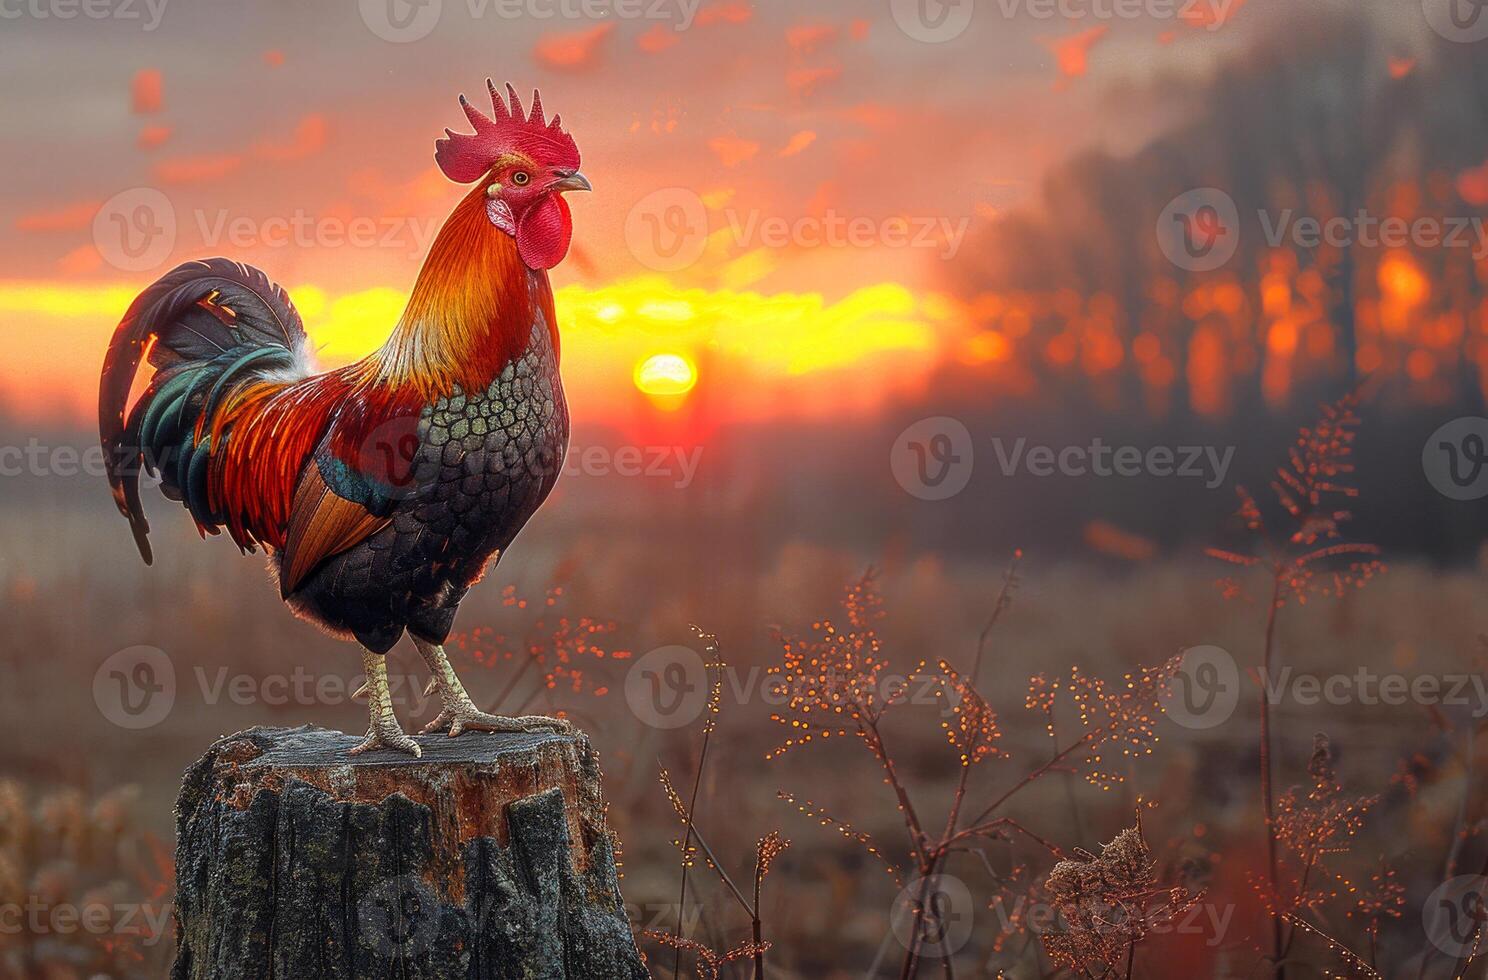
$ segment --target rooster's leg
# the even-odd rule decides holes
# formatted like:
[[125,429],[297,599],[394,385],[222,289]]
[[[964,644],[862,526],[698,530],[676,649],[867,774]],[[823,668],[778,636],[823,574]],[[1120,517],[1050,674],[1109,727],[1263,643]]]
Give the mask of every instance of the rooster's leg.
[[363,659],[367,681],[366,685],[370,714],[370,723],[366,738],[358,745],[350,750],[350,754],[354,755],[378,748],[389,748],[408,753],[415,757],[421,757],[421,747],[401,728],[393,709],[387,674],[386,660],[384,656],[364,650]]
[[494,732],[568,732],[572,728],[566,720],[543,716],[504,717],[480,711],[470,698],[453,669],[442,647],[414,637],[414,642],[432,675],[432,687],[438,692],[442,706],[439,716],[422,730],[425,734],[445,730],[452,738],[467,730]]

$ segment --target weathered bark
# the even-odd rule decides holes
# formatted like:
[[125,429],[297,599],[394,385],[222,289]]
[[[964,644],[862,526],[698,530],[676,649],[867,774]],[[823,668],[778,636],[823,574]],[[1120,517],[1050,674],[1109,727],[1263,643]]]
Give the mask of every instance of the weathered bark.
[[220,740],[187,772],[177,805],[177,948],[172,980],[415,978],[434,980],[572,980],[649,978],[637,952],[620,897],[601,793],[598,759],[585,736],[482,734],[420,738],[421,760],[383,750],[351,758],[345,753],[358,739],[311,727],[292,729],[255,728]]

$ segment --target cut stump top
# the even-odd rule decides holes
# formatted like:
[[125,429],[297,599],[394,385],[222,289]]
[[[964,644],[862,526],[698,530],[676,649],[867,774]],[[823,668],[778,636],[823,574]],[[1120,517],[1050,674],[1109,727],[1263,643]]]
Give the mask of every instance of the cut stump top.
[[305,782],[338,803],[379,805],[396,794],[431,810],[436,836],[453,850],[478,836],[507,843],[506,806],[555,788],[562,793],[574,866],[585,869],[595,837],[606,832],[598,757],[585,734],[467,732],[453,738],[443,734],[418,737],[423,754],[419,759],[388,748],[350,756],[360,737],[307,725],[296,728],[256,727],[219,739],[197,765],[211,770],[204,782],[224,804],[244,811],[259,792],[282,793],[286,785]]
[[456,764],[500,765],[505,759],[520,765],[520,756],[528,756],[547,743],[575,743],[583,735],[547,733],[492,733],[468,731],[455,738],[442,734],[414,736],[423,753],[420,759],[393,749],[380,749],[353,756],[348,752],[362,741],[362,737],[306,725],[295,728],[252,728],[222,741],[248,738],[260,747],[262,754],[245,765],[293,768],[316,767],[409,767]]

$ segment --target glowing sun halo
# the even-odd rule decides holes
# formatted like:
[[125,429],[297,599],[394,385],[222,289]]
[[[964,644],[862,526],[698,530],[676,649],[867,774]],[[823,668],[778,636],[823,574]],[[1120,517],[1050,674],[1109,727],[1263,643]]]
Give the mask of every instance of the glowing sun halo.
[[694,365],[684,356],[673,353],[658,353],[641,360],[635,368],[634,377],[636,387],[642,392],[651,396],[678,396],[686,393],[694,387],[697,381],[697,374]]

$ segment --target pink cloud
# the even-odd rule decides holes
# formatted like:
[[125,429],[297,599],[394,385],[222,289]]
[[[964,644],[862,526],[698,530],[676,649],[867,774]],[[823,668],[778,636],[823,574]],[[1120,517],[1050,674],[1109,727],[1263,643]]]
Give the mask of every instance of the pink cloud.
[[872,102],[863,102],[841,110],[841,115],[848,120],[872,129],[887,129],[899,126],[901,119],[901,112],[888,104]]
[[1088,69],[1088,59],[1090,51],[1109,34],[1109,25],[1100,25],[1072,35],[1051,39],[1041,39],[1053,54],[1060,74],[1067,79],[1083,77]]
[[783,148],[779,151],[778,156],[782,158],[790,157],[801,153],[816,141],[818,135],[812,130],[803,130],[794,134]]
[[102,203],[98,201],[81,201],[56,210],[34,212],[17,217],[14,228],[21,231],[41,232],[82,230],[89,227]]
[[637,39],[637,48],[649,54],[656,54],[675,46],[680,40],[679,33],[662,23],[658,23]]
[[163,103],[163,80],[161,72],[156,69],[143,69],[136,73],[132,81],[131,88],[133,111],[137,114],[152,114],[161,110]]
[[743,0],[721,0],[701,10],[697,13],[696,22],[700,25],[705,25],[723,22],[735,24],[741,24],[749,21],[753,15],[753,8]]
[[842,70],[838,67],[823,67],[819,68],[805,68],[793,69],[787,73],[786,81],[791,90],[799,95],[808,96],[821,84],[839,78]]
[[610,21],[589,29],[566,33],[546,35],[538,40],[534,52],[535,57],[539,63],[551,68],[563,70],[581,70],[592,66],[599,56],[602,44],[615,28],[615,22]]
[[748,161],[756,155],[760,148],[758,143],[731,134],[713,138],[708,142],[708,146],[725,166],[731,168]]
[[87,274],[98,270],[102,266],[103,261],[94,245],[88,244],[73,249],[59,259],[57,263],[58,270],[64,275],[73,276]]
[[808,23],[793,26],[787,29],[786,38],[788,45],[794,50],[803,54],[809,54],[836,39],[838,35],[838,27],[824,23]]
[[167,125],[150,125],[142,128],[137,141],[139,148],[145,150],[156,149],[168,141],[173,132],[172,127]]
[[255,155],[262,159],[279,162],[303,159],[320,151],[326,143],[327,125],[325,118],[319,114],[308,114],[301,119],[290,139],[284,142],[265,140],[256,143],[253,148]]
[[839,196],[839,190],[837,184],[833,181],[823,181],[815,190],[811,199],[806,204],[806,213],[816,216],[822,215],[836,206]]
[[231,174],[240,168],[244,158],[239,154],[219,154],[175,157],[159,161],[153,169],[156,178],[164,183],[173,184],[196,183],[220,178]]
[[[423,210],[448,200],[449,182],[433,163],[412,179],[405,181],[393,181],[378,167],[368,167],[357,170],[348,175],[346,185],[348,193],[357,198],[367,199],[390,211],[398,212]],[[364,213],[365,204],[356,209]]]

